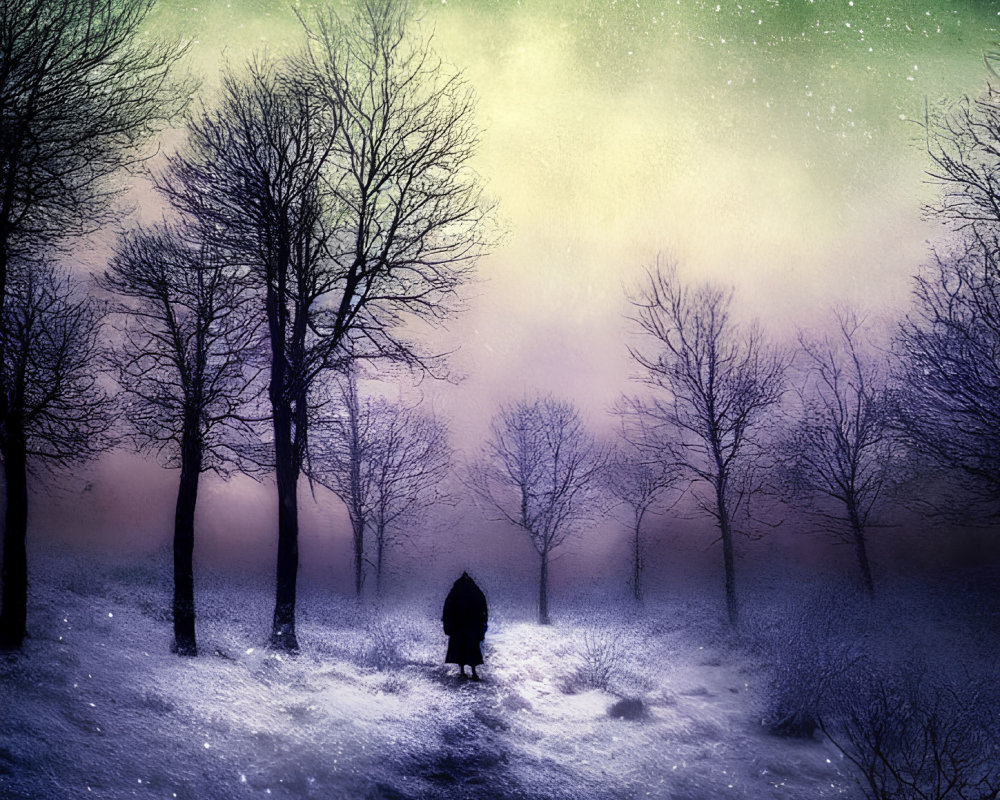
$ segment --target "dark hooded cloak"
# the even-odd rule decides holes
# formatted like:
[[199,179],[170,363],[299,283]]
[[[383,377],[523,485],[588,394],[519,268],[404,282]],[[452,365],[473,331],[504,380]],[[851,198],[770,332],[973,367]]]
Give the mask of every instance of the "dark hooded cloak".
[[482,664],[483,660],[480,644],[483,640],[488,626],[488,611],[484,594],[468,574],[463,572],[462,576],[455,582],[445,601],[442,617],[444,633],[449,636],[446,663],[475,666]]

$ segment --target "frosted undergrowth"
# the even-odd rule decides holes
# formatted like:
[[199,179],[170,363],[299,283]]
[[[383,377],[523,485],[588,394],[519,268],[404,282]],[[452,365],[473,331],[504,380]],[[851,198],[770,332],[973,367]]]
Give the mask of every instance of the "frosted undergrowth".
[[[549,628],[504,613],[501,602],[491,619],[482,684],[461,681],[442,662],[445,644],[433,599],[379,610],[357,607],[352,600],[304,586],[299,609],[300,656],[274,654],[264,646],[271,608],[271,586],[265,578],[202,578],[198,585],[200,656],[189,660],[170,655],[169,578],[159,566],[111,568],[98,563],[51,559],[35,572],[29,621],[32,635],[21,654],[0,658],[4,724],[0,736],[0,796],[7,798],[353,798],[801,798],[858,797],[846,767],[827,743],[778,741],[761,729],[752,697],[763,679],[718,642],[713,623],[692,615],[687,626],[653,608],[644,618],[585,608],[570,609]],[[592,659],[609,649],[615,660],[606,681],[578,681],[589,648]]]

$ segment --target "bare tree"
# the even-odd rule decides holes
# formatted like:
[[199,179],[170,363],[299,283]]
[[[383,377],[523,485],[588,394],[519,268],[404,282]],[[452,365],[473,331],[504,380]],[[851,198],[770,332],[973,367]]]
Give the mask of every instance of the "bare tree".
[[906,388],[900,404],[900,423],[904,440],[940,470],[951,495],[946,515],[967,517],[994,518],[1000,511],[1000,297],[1000,269],[997,245],[970,231],[964,243],[946,255],[935,253],[931,265],[915,277],[914,307],[901,324],[896,344],[899,354],[900,383]]
[[246,266],[248,277],[259,288],[258,301],[266,320],[270,351],[269,390],[273,443],[272,460],[279,498],[276,600],[271,638],[272,647],[297,650],[294,620],[298,558],[298,516],[297,487],[307,445],[310,388],[335,351],[335,337],[321,321],[319,307],[337,303],[342,276],[327,255],[331,221],[320,197],[320,179],[337,125],[319,112],[314,98],[277,65],[254,61],[243,78],[231,73],[224,76],[220,106],[189,120],[186,150],[171,157],[167,171],[158,178],[158,185],[175,207],[199,222],[206,238]]
[[308,469],[311,477],[334,493],[346,506],[352,530],[352,546],[354,562],[355,594],[359,599],[362,594],[364,581],[365,531],[371,524],[374,495],[374,450],[376,439],[375,429],[379,423],[376,412],[369,401],[362,401],[359,396],[357,381],[357,363],[351,358],[336,381],[336,400],[331,405],[334,413],[323,416],[312,437]]
[[236,442],[248,440],[252,432],[242,420],[243,405],[252,398],[257,371],[252,366],[252,350],[258,342],[259,316],[244,275],[227,263],[216,249],[190,237],[193,232],[176,226],[136,230],[120,239],[102,285],[120,298],[115,311],[122,317],[119,343],[111,349],[113,369],[128,398],[125,416],[137,448],[157,452],[167,466],[180,468],[174,527],[174,651],[181,655],[196,655],[193,561],[195,511],[201,472],[213,471],[225,474],[241,449]]
[[1,319],[4,340],[2,370],[5,412],[0,433],[0,454],[3,458],[6,494],[5,526],[0,647],[19,648],[26,633],[27,583],[25,535],[29,513],[28,476],[37,470],[65,468],[93,457],[110,443],[106,436],[114,417],[112,406],[99,383],[100,351],[98,337],[104,309],[81,291],[79,285],[45,261],[8,271],[8,300]]
[[784,392],[786,357],[768,343],[757,325],[740,326],[731,317],[733,290],[705,284],[692,289],[679,280],[674,263],[663,264],[659,258],[638,290],[629,298],[634,310],[633,320],[649,344],[630,346],[629,352],[643,371],[643,380],[659,392],[650,401],[632,401],[634,411],[648,420],[649,429],[658,439],[646,445],[660,446],[669,459],[680,465],[691,482],[700,507],[716,519],[722,541],[727,612],[731,625],[739,622],[735,576],[734,519],[738,512],[748,512],[748,503],[760,487],[758,472],[765,456],[761,432],[765,422]]
[[410,530],[421,524],[426,514],[436,507],[451,500],[440,488],[451,468],[453,451],[449,443],[448,428],[443,421],[414,407],[408,407],[379,399],[371,401],[371,413],[379,423],[375,429],[376,436],[372,452],[373,479],[372,528],[374,534],[376,591],[381,595],[384,570],[388,550],[408,539]]
[[642,527],[648,513],[658,507],[669,492],[679,488],[682,477],[680,468],[669,460],[647,452],[642,446],[626,440],[610,460],[607,468],[605,482],[610,493],[629,509],[631,516],[631,544],[633,597],[637,605],[643,605],[644,597],[642,580],[645,546]]
[[869,595],[875,593],[867,546],[868,530],[881,505],[887,502],[890,488],[899,481],[901,464],[894,414],[895,396],[888,384],[890,368],[885,357],[876,356],[865,344],[866,318],[846,309],[834,312],[835,333],[812,338],[800,332],[799,341],[802,360],[801,380],[796,387],[799,411],[783,441],[784,457],[784,488],[806,505],[827,531],[853,544],[864,586]]
[[318,11],[313,21],[302,20],[310,41],[302,71],[314,80],[312,89],[339,126],[324,183],[325,199],[339,211],[336,257],[345,288],[332,325],[336,339],[350,328],[357,356],[379,354],[430,371],[436,362],[400,336],[399,322],[410,315],[432,323],[441,321],[461,304],[456,291],[470,276],[477,258],[489,246],[488,220],[491,208],[469,163],[478,145],[474,94],[460,73],[448,70],[432,50],[429,38],[410,33],[411,17],[406,0],[360,0],[351,19],[342,19],[330,8]]
[[376,591],[380,595],[387,551],[407,539],[409,528],[418,524],[429,509],[448,498],[438,489],[450,469],[452,454],[446,425],[434,417],[378,396],[359,398],[357,366],[353,361],[338,380],[338,395],[333,414],[324,415],[313,436],[309,469],[310,475],[337,495],[347,507],[352,529],[356,596],[362,595],[366,554],[366,532],[371,531],[373,538]]
[[[0,4],[0,319],[13,320],[7,305],[20,301],[11,282],[15,272],[40,271],[32,286],[66,287],[61,278],[53,278],[45,259],[70,239],[98,229],[111,215],[112,202],[120,192],[109,178],[141,161],[140,145],[183,106],[187,87],[168,84],[168,73],[183,51],[175,46],[137,36],[153,0],[19,0]],[[18,512],[19,502],[8,508],[8,523],[4,533],[4,644],[16,648],[23,639],[27,578],[25,514]],[[16,428],[26,409],[8,404],[19,400],[18,387],[0,386],[0,423],[13,432],[11,475],[20,474]],[[6,347],[18,347],[13,331],[0,334],[0,363],[23,356],[6,354]],[[21,493],[19,486],[10,486],[11,496]],[[79,331],[87,328],[78,314]]]
[[[193,214],[226,247],[242,256],[261,288],[271,348],[270,397],[273,423],[274,464],[279,496],[279,533],[276,604],[271,642],[275,647],[297,649],[294,618],[298,546],[297,484],[308,450],[309,413],[315,409],[319,377],[351,357],[387,356],[423,369],[432,361],[395,332],[406,317],[437,322],[453,307],[458,286],[467,276],[480,249],[483,208],[477,183],[465,164],[475,145],[471,102],[460,102],[456,87],[441,92],[426,44],[407,37],[405,8],[371,2],[350,23],[322,15],[309,56],[279,65],[253,64],[244,80],[231,74],[224,80],[222,104],[190,122],[187,152],[174,157],[159,184],[178,207]],[[418,63],[403,58],[411,50],[428,54]],[[366,128],[365,114],[377,119]],[[447,86],[463,86],[457,77]],[[372,57],[359,63],[362,52]]]
[[1000,275],[1000,100],[993,89],[976,98],[965,97],[928,119],[927,145],[932,164],[929,174],[940,186],[940,200],[926,211],[953,232],[953,238],[915,278],[914,306],[901,325],[898,339],[900,382],[907,390],[901,404],[902,431],[909,444],[941,471],[935,483],[951,487],[935,505],[948,516],[994,518],[1000,511]]
[[608,456],[587,430],[577,411],[571,404],[547,396],[503,406],[491,422],[489,438],[484,448],[482,459],[470,468],[469,484],[481,500],[503,520],[522,529],[528,536],[540,559],[539,592],[539,624],[549,624],[548,597],[548,571],[553,552],[591,521],[600,508],[601,492],[600,480]]

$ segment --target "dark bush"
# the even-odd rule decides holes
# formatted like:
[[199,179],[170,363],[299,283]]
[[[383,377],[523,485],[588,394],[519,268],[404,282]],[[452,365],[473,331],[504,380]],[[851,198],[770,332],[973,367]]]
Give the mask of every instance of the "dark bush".
[[608,712],[611,717],[629,720],[636,720],[641,719],[646,716],[646,706],[640,698],[622,698],[616,702],[610,707]]
[[873,680],[867,688],[844,699],[844,709],[832,718],[820,718],[824,732],[855,768],[855,772],[867,800],[991,800],[1000,797],[1000,739],[996,707],[1000,697],[993,680],[931,680],[924,674],[912,671],[897,675],[886,675]]
[[869,645],[867,608],[851,594],[833,591],[818,594],[790,610],[776,612],[773,608],[748,615],[743,628],[744,641],[754,655],[761,660],[767,677],[761,698],[761,722],[773,735],[811,739],[818,730],[820,716],[835,710],[842,698],[850,694],[856,684],[864,682],[873,669]]

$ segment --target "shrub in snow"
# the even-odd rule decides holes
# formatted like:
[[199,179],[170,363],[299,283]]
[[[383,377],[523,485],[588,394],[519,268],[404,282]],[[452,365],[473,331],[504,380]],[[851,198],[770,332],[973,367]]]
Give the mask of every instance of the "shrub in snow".
[[812,738],[818,729],[820,716],[834,710],[872,670],[866,636],[867,617],[864,608],[845,598],[841,593],[821,593],[795,610],[780,614],[771,609],[766,613],[747,614],[743,629],[745,641],[764,663],[766,674],[761,713],[764,726],[773,734],[798,738]]
[[976,800],[1000,797],[1000,717],[996,709],[1000,696],[993,681],[931,681],[922,673],[912,671],[875,677],[868,686],[847,698],[841,713],[831,719],[822,718],[822,729],[853,766],[865,797],[869,800]]
[[403,665],[404,661],[402,638],[396,628],[383,619],[374,619],[367,625],[365,633],[365,640],[361,648],[360,661],[362,666],[381,671],[395,669]]
[[384,694],[403,694],[408,688],[408,683],[402,677],[397,674],[390,674],[380,681],[380,683],[376,686],[376,690]]
[[583,642],[576,655],[577,667],[565,684],[564,689],[569,693],[582,689],[600,689],[606,691],[620,678],[625,660],[625,652],[618,634],[606,630],[584,633]]

